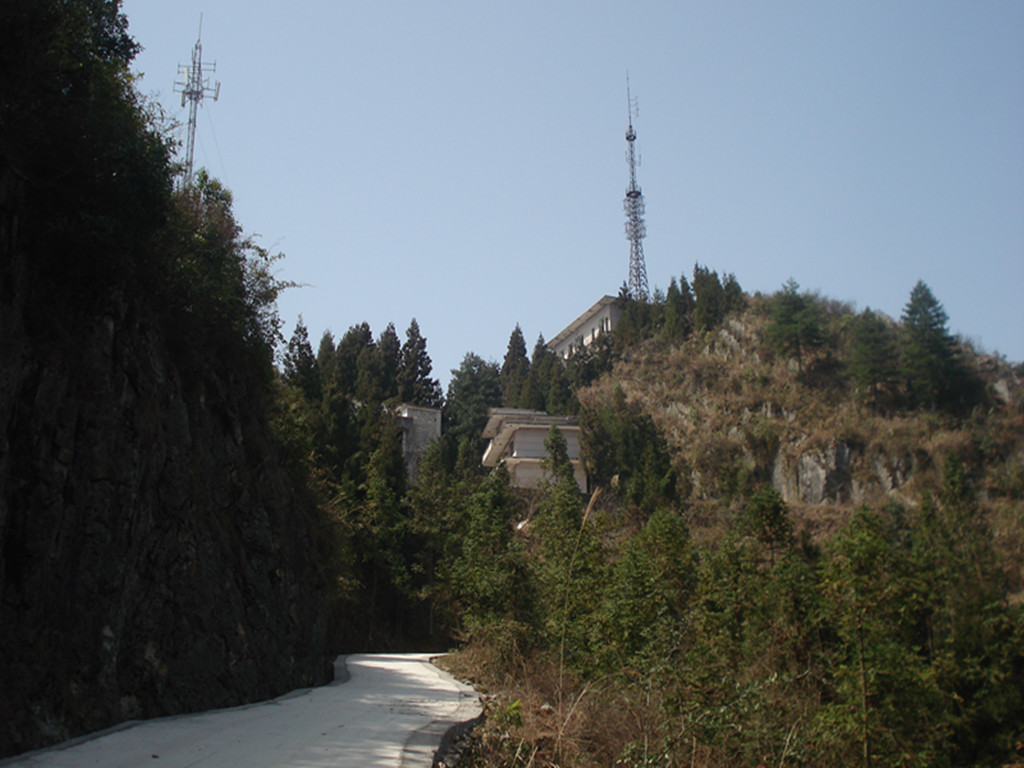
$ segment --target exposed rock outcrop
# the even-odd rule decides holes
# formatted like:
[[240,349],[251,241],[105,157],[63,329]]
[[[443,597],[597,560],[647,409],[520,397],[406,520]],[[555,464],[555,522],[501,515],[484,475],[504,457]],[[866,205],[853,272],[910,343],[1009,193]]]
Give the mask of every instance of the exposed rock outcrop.
[[313,559],[315,511],[281,470],[261,406],[263,386],[241,367],[208,358],[198,366],[182,366],[143,302],[114,295],[96,302],[102,311],[47,322],[39,303],[46,298],[14,244],[17,218],[8,184],[0,230],[0,757],[129,719],[238,704],[325,681],[329,677],[324,580]]

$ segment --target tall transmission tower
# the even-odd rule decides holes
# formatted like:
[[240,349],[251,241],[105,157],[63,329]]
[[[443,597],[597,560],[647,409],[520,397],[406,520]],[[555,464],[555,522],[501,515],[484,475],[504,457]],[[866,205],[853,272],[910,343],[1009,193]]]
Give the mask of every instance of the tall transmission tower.
[[202,15],[200,19],[199,35],[192,51],[191,65],[178,65],[178,74],[183,76],[183,80],[175,83],[175,91],[182,94],[182,108],[188,103],[189,111],[183,185],[186,187],[191,186],[193,174],[193,159],[198,109],[206,96],[211,96],[215,102],[219,99],[220,81],[211,86],[207,73],[216,72],[216,63],[203,63],[202,58],[202,46],[201,41]]
[[637,105],[631,96],[628,75],[627,76],[628,127],[625,135],[628,147],[627,156],[629,171],[629,183],[624,201],[624,210],[626,215],[625,232],[630,245],[628,292],[632,299],[645,302],[649,300],[649,290],[642,241],[646,234],[646,228],[644,220],[645,205],[641,190],[637,183],[636,176],[637,163],[635,149],[636,134],[632,122]]

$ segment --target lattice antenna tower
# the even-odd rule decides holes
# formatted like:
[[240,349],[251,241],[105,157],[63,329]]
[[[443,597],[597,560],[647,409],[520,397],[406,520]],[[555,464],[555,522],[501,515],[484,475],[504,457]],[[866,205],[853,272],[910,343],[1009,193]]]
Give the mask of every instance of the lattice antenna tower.
[[644,220],[645,205],[641,190],[637,183],[636,176],[637,161],[635,149],[636,134],[632,122],[637,111],[637,103],[631,95],[628,73],[627,76],[627,91],[628,125],[625,137],[627,141],[627,158],[629,170],[629,183],[624,200],[624,210],[626,215],[625,232],[630,245],[628,292],[632,299],[645,302],[649,300],[649,290],[645,264],[642,239],[646,236],[646,228]]
[[175,83],[175,91],[182,94],[181,104],[183,109],[188,102],[189,110],[183,183],[185,187],[191,186],[193,175],[193,161],[198,109],[206,97],[210,96],[215,101],[219,99],[220,81],[212,85],[208,74],[216,71],[216,62],[206,63],[202,61],[202,46],[201,41],[202,19],[201,15],[198,37],[192,51],[191,65],[178,64],[178,75],[183,76],[183,80]]

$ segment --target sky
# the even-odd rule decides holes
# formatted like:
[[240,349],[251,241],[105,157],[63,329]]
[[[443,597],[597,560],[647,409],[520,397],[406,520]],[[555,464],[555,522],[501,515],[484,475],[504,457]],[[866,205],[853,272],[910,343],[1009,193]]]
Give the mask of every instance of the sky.
[[232,189],[239,225],[285,259],[277,263],[279,279],[303,284],[278,300],[287,339],[301,314],[315,349],[325,329],[340,337],[350,326],[366,321],[377,335],[393,322],[401,339],[415,317],[443,386],[468,352],[500,363],[517,323],[531,348],[540,334],[549,340],[604,294],[616,295],[628,276],[629,244],[625,237],[627,76],[636,105],[638,180],[646,202],[645,267],[652,291],[701,264],[736,279],[746,292],[774,293],[791,277],[805,290],[898,318],[917,280],[925,281],[948,313],[950,331],[1014,362],[1024,361],[1024,3],[1007,0],[720,2],[545,2],[268,0],[122,0],[130,31],[144,49],[134,63],[141,89],[184,125],[188,116],[173,86],[201,31],[203,61],[216,63],[219,100],[205,99],[199,111],[194,161]]

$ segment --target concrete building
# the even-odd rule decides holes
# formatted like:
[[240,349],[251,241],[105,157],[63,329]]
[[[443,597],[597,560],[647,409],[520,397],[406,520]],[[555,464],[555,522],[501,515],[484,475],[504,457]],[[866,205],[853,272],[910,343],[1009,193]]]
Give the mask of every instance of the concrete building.
[[618,298],[610,296],[604,296],[546,344],[562,359],[567,358],[580,349],[591,344],[603,334],[611,332],[616,326],[623,312]]
[[587,484],[580,454],[580,430],[573,417],[549,415],[545,412],[524,409],[492,408],[489,413],[489,419],[482,435],[490,441],[482,460],[484,466],[493,467],[504,460],[514,487],[533,488],[547,475],[540,465],[546,455],[544,442],[552,425],[557,426],[566,440],[567,450],[577,484],[582,493],[586,491]]
[[397,420],[402,436],[402,449],[407,471],[407,475],[410,480],[414,478],[419,460],[430,444],[439,438],[441,433],[441,410],[407,404],[400,404],[396,410]]

